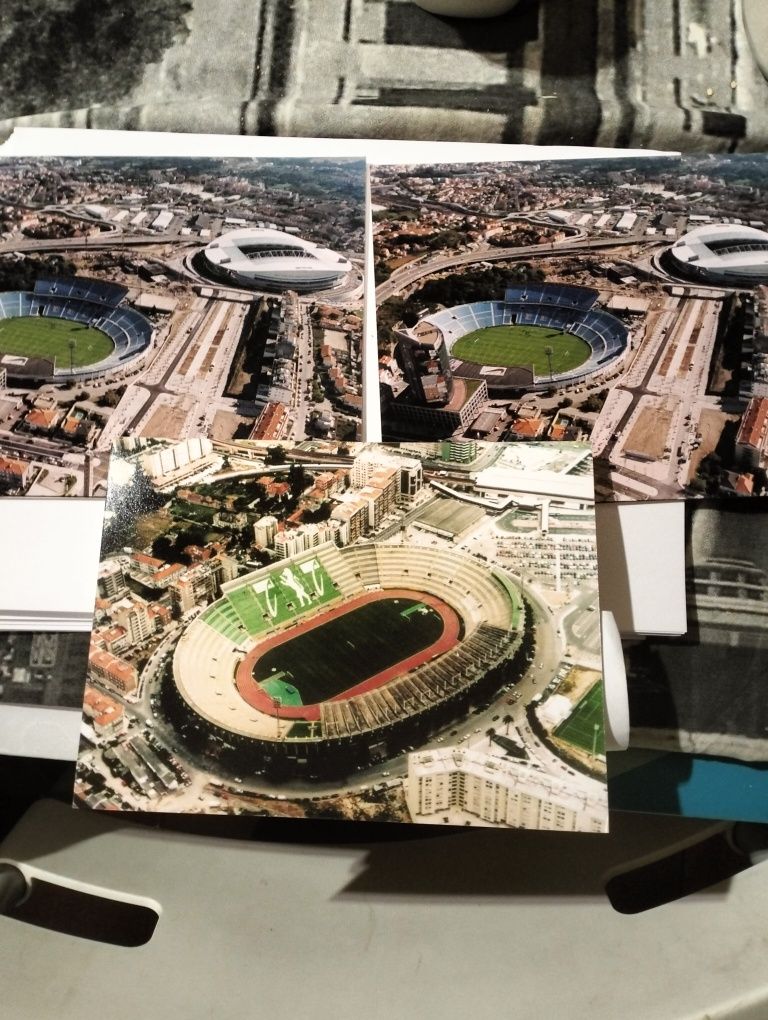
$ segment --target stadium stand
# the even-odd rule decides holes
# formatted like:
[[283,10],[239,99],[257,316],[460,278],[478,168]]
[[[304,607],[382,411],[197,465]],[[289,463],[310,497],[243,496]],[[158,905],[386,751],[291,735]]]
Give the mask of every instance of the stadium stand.
[[[587,361],[577,367],[552,376],[533,377],[530,389],[544,389],[553,385],[569,385],[605,369],[623,358],[629,347],[629,331],[620,320],[604,310],[595,307],[600,293],[591,288],[557,284],[538,284],[530,283],[506,287],[504,301],[476,302],[445,309],[425,316],[404,334],[420,339],[444,337],[449,354],[457,340],[478,329],[508,325],[539,326],[558,330],[579,337],[589,345],[591,353]],[[512,367],[507,373],[506,383],[514,389],[520,386],[519,372]],[[504,389],[505,382],[505,378],[494,380],[493,388]]]
[[[275,721],[244,704],[232,682],[241,659],[267,637],[372,590],[408,589],[433,595],[455,610],[461,622],[462,639],[445,653],[376,689],[320,703],[315,741],[350,738],[400,723],[415,715],[432,712],[444,702],[467,692],[493,667],[518,647],[526,621],[522,593],[504,572],[458,550],[436,550],[419,547],[369,544],[339,548],[331,541],[280,565],[261,569],[222,586],[222,597],[189,625],[177,646],[173,667],[175,686],[188,706],[218,728],[256,739],[274,739]],[[301,603],[289,597],[289,580],[279,576],[287,568],[302,579],[311,598]]]
[[27,317],[52,317],[84,324],[103,332],[113,341],[114,349],[106,358],[95,364],[82,366],[71,372],[68,365],[54,366],[53,377],[86,378],[120,367],[147,350],[152,340],[154,328],[150,320],[134,309],[121,304],[128,291],[122,287],[97,281],[77,278],[66,280],[38,280],[32,291],[13,291],[0,293],[0,319]]
[[115,309],[128,294],[128,289],[122,286],[101,281],[78,277],[74,279],[38,279],[33,286],[34,294],[40,297],[55,297],[76,299],[104,305]]

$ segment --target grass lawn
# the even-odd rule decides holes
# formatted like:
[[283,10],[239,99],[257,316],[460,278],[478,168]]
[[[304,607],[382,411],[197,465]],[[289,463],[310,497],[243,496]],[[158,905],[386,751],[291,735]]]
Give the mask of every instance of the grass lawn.
[[595,748],[597,754],[604,754],[604,725],[602,684],[598,682],[581,698],[571,715],[555,729],[554,735],[591,754],[594,737],[594,726],[598,723],[598,730]]
[[577,367],[587,361],[592,353],[588,343],[580,338],[549,327],[522,325],[504,325],[484,328],[470,332],[455,342],[451,350],[451,356],[482,365],[512,367],[532,367],[536,377],[549,377],[550,367],[546,352],[547,347],[552,347],[551,366],[552,374],[557,375]]
[[273,673],[266,680],[262,681],[260,685],[273,700],[277,701],[284,706],[298,706],[302,705],[302,700],[297,688],[292,684],[291,679],[287,673]]
[[0,320],[0,353],[33,358],[52,359],[61,371],[70,367],[70,340],[74,341],[71,364],[76,368],[100,362],[114,351],[113,341],[101,330],[65,319],[33,316],[26,316]]
[[289,683],[299,691],[303,704],[313,704],[328,700],[437,641],[443,632],[443,621],[439,613],[427,606],[419,611],[404,615],[404,611],[420,605],[417,600],[385,598],[364,605],[267,651],[257,662],[254,676],[269,693],[270,677],[290,675]]

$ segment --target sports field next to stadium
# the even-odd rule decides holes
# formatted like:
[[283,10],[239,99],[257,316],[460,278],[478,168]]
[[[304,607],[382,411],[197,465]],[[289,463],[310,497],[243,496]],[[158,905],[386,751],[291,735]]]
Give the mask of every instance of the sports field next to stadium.
[[[555,736],[591,754],[594,741],[595,753],[604,754],[603,705],[602,683],[598,682],[582,697],[569,717],[554,730]],[[597,739],[595,740],[595,724],[598,725]]]
[[[58,369],[66,371],[71,365],[76,368],[100,362],[109,356],[114,349],[113,341],[103,332],[95,328],[62,318],[34,316],[20,316],[0,320],[0,353],[35,359],[45,359],[54,362]],[[70,341],[75,342],[70,350]]]
[[[562,374],[584,364],[591,355],[591,348],[587,342],[576,336],[549,327],[513,324],[486,327],[466,334],[456,341],[451,348],[451,356],[480,365],[511,367],[531,367],[536,377]],[[546,352],[551,347],[551,364]]]
[[443,634],[444,622],[438,611],[414,599],[384,598],[363,605],[271,648],[258,658],[254,668],[254,677],[271,697],[285,705],[316,704],[333,698],[436,642]]

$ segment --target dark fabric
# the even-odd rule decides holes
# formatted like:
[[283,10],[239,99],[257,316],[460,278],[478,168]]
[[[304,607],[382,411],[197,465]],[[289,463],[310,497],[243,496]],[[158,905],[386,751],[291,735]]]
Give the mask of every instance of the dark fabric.
[[[14,123],[61,126],[312,136],[379,137],[659,148],[706,151],[753,151],[768,148],[768,87],[754,59],[742,23],[740,0],[523,0],[510,14],[487,20],[444,19],[428,13],[406,0],[153,0],[145,36],[132,2],[109,0],[110,22],[84,21],[75,60],[61,60],[62,11],[83,0],[19,4],[19,14],[4,18],[0,41],[7,55],[28,44],[31,27],[39,41],[34,66],[50,69],[47,84],[38,72],[25,92],[24,75],[10,74],[12,61],[0,62],[0,126],[6,135]],[[167,10],[161,32],[156,18]]]

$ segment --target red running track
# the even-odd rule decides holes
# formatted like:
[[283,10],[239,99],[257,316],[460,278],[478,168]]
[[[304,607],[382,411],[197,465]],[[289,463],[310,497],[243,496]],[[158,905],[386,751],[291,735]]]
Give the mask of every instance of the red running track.
[[439,639],[420,651],[370,677],[328,700],[341,701],[376,689],[454,647],[459,641],[460,619],[455,610],[442,600],[433,595],[405,589],[387,589],[362,594],[303,624],[299,624],[259,642],[245,657],[238,667],[235,679],[236,688],[246,703],[260,712],[283,719],[317,721],[321,718],[320,704],[297,706],[279,706],[260,686],[253,676],[256,663],[267,651],[300,635],[322,626],[333,619],[346,614],[368,603],[391,598],[407,598],[419,600],[439,613],[443,622],[443,632]]

